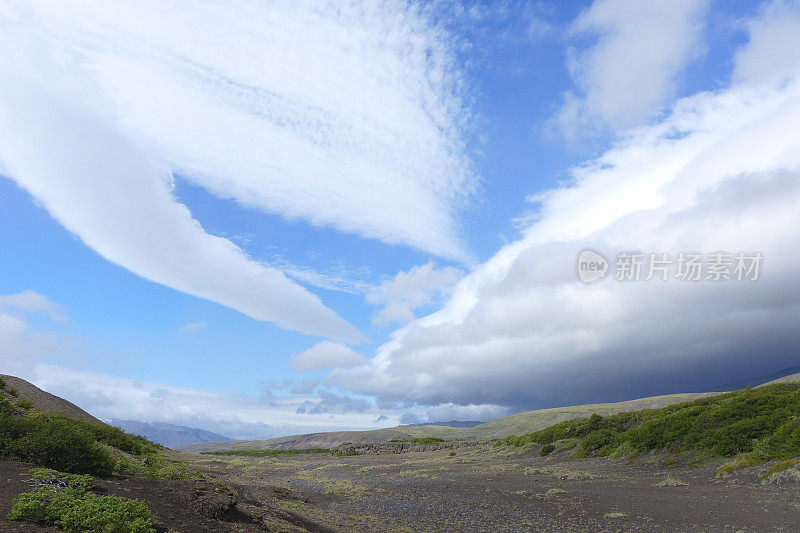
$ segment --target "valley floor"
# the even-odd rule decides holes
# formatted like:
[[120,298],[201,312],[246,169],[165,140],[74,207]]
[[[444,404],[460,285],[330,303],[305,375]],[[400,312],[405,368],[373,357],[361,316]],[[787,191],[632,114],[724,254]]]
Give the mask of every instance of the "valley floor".
[[689,469],[688,460],[665,455],[645,455],[634,460],[598,458],[575,461],[561,453],[542,458],[535,451],[519,452],[482,445],[457,449],[453,456],[449,450],[343,457],[317,455],[274,457],[269,458],[194,456],[194,464],[233,485],[251,487],[278,487],[289,489],[282,504],[315,523],[339,531],[541,531],[796,531],[800,522],[800,496],[795,485],[764,485],[760,476],[767,466],[740,470],[722,479],[715,474],[720,463]]
[[[471,445],[456,449],[338,457],[327,455],[278,456],[269,458],[181,454],[206,477],[206,482],[111,478],[99,481],[100,491],[145,501],[156,517],[160,530],[193,533],[225,531],[253,532],[258,531],[483,531],[487,532],[554,531],[796,531],[800,522],[800,495],[797,484],[763,484],[761,476],[768,465],[736,471],[724,478],[715,474],[721,462],[690,469],[687,458],[651,454],[633,459],[594,458],[575,461],[560,452],[541,458],[535,450],[498,449],[487,445]],[[0,503],[0,531],[56,531],[4,519],[16,494],[30,489],[25,483],[28,465],[0,461],[0,479],[4,483]],[[197,495],[211,487],[232,487],[238,495],[237,506],[210,519],[207,508],[198,513]]]

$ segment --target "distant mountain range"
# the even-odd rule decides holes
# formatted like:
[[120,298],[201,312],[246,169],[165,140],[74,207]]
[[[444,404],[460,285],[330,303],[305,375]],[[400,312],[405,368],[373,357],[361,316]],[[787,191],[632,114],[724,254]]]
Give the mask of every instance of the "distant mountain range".
[[172,448],[193,444],[229,441],[233,439],[204,430],[165,423],[157,423],[142,421],[112,419],[108,423],[123,430],[128,433],[139,435],[167,447]]

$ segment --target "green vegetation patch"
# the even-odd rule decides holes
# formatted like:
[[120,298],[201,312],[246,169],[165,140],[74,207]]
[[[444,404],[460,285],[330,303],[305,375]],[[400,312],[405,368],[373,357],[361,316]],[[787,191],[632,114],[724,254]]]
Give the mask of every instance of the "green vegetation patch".
[[17,407],[26,411],[31,409],[34,407],[34,403],[31,401],[27,399],[22,398],[18,400],[15,404]]
[[0,406],[0,459],[24,461],[66,472],[106,475],[115,471],[121,462],[111,454],[110,446],[132,455],[140,456],[158,451],[161,447],[141,437],[127,434],[121,430],[104,424],[77,419],[61,414],[39,411],[20,413],[7,401],[1,401]]
[[674,477],[668,476],[654,484],[657,487],[669,487],[686,486],[689,484],[675,477]]
[[327,454],[331,453],[331,449],[327,448],[305,448],[301,449],[288,449],[266,450],[240,450],[218,451],[211,451],[201,452],[202,455],[229,456],[269,457],[278,456],[316,454]]
[[738,470],[755,466],[762,464],[765,460],[752,452],[737,455],[735,458],[721,466],[717,471],[718,476],[726,475]]
[[737,391],[656,409],[622,413],[605,417],[595,414],[588,418],[566,421],[535,432],[520,436],[511,436],[494,441],[496,446],[523,446],[531,444],[550,444],[566,439],[576,439],[575,456],[608,455],[623,447],[633,453],[643,453],[654,450],[666,449],[674,453],[699,452],[725,457],[751,452],[760,460],[778,460],[800,456],[800,384],[788,383]]
[[166,456],[157,454],[147,455],[143,465],[132,465],[129,473],[155,479],[188,480],[197,478],[197,472],[190,471],[188,460],[170,458]]
[[93,478],[89,475],[83,475],[66,473],[47,468],[34,468],[29,471],[33,483],[40,487],[46,486],[63,487],[67,487],[82,490],[89,490],[93,483]]
[[772,475],[783,471],[793,467],[799,462],[795,459],[789,459],[778,463],[769,467],[761,477],[763,478],[767,478]]
[[338,449],[333,453],[338,457],[345,457],[362,455],[362,453],[356,450],[352,449]]
[[52,525],[70,532],[141,533],[155,533],[152,514],[143,502],[114,496],[98,496],[88,491],[92,479],[87,476],[76,476],[51,470],[40,469],[31,471],[34,481],[45,484],[29,492],[20,494],[14,501],[7,519],[14,520],[22,520]]

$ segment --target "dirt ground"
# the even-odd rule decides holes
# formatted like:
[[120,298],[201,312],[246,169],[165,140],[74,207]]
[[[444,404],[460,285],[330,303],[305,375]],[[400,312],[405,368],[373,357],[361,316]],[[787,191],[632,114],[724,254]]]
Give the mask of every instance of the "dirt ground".
[[[535,450],[521,453],[484,446],[468,446],[459,449],[351,456],[303,455],[264,458],[188,455],[193,467],[203,472],[209,480],[219,480],[237,493],[237,505],[212,518],[197,506],[198,487],[224,486],[218,483],[135,479],[112,479],[101,481],[101,491],[144,500],[153,512],[162,531],[200,532],[233,531],[483,531],[488,532],[551,531],[743,531],[798,531],[800,527],[800,484],[764,485],[760,476],[768,465],[740,470],[724,478],[716,475],[720,462],[690,469],[687,458],[658,455],[641,456],[634,460],[597,458],[574,461],[563,453],[541,458]],[[30,488],[24,482],[28,467],[20,463],[0,462],[0,531],[52,531],[41,527],[3,520],[15,495]]]
[[767,466],[742,470],[722,479],[715,474],[720,463],[689,469],[688,458],[675,458],[665,455],[649,455],[633,460],[601,458],[573,461],[564,453],[541,458],[535,451],[516,453],[480,446],[455,450],[454,457],[449,450],[349,457],[301,456],[263,458],[196,456],[194,460],[202,469],[230,482],[252,486],[280,486],[305,495],[307,501],[294,502],[293,508],[336,530],[365,531],[409,530],[416,531],[796,531],[800,528],[800,496],[797,485],[762,485],[760,475]]

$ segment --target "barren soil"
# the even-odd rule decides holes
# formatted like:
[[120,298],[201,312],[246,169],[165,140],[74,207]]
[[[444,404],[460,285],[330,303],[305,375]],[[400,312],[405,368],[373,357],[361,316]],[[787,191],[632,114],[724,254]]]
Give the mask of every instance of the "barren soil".
[[[265,458],[226,456],[187,455],[193,467],[203,472],[209,480],[219,480],[238,494],[236,506],[215,517],[204,516],[195,501],[199,487],[215,486],[207,482],[112,478],[100,481],[100,490],[145,501],[155,515],[161,531],[201,532],[244,531],[512,531],[797,531],[800,520],[800,495],[797,484],[763,484],[761,476],[768,465],[740,470],[724,478],[716,475],[720,462],[690,469],[687,457],[653,454],[631,460],[607,458],[572,460],[564,452],[541,458],[535,450],[521,452],[479,444],[454,449],[340,457],[325,455],[280,456]],[[0,516],[5,517],[16,494],[30,489],[25,483],[28,465],[0,461]],[[0,518],[0,531],[54,531],[31,524],[13,523]]]

